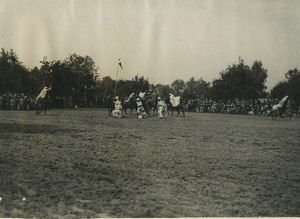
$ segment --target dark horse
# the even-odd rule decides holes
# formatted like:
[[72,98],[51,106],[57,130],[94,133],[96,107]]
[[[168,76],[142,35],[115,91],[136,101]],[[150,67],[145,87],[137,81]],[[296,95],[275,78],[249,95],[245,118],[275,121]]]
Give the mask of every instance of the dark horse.
[[[178,112],[177,115],[178,117],[181,111],[183,113],[183,117],[185,117],[185,113],[184,104],[180,97],[171,96],[171,94],[169,99],[168,97],[165,101],[166,105],[167,103],[168,109],[169,110],[170,110],[172,114],[171,114],[173,117],[173,111],[177,111]],[[177,105],[173,106],[171,99],[172,98],[179,98],[180,100],[180,101]]]
[[150,96],[146,98],[144,102],[146,107],[147,114],[151,114],[151,110],[152,111],[154,116],[156,116],[158,114],[158,110],[157,106],[158,102],[158,97],[156,96]]
[[43,112],[44,116],[46,113],[46,112],[48,109],[49,102],[47,97],[43,98],[39,98],[35,104],[36,114],[39,114]]
[[113,98],[110,96],[108,96],[106,100],[106,105],[108,109],[108,115],[111,116],[112,114],[113,109],[114,111],[114,105]]
[[133,109],[136,110],[137,108],[136,100],[136,96],[134,93],[132,94],[123,102],[122,107],[123,113],[127,114],[127,109],[130,109],[130,114],[132,114]]

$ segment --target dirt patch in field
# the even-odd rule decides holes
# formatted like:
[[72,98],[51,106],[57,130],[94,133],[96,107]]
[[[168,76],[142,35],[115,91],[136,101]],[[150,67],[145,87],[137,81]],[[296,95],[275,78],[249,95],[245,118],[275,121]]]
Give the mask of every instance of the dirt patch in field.
[[36,115],[32,112],[0,111],[0,177],[0,217],[44,217],[49,218],[108,217],[217,217],[296,216],[300,216],[300,156],[300,119],[272,121],[269,117],[233,115],[188,113],[186,117],[169,117],[160,121],[156,116],[140,120],[133,115],[120,119],[116,119],[107,116],[107,112],[103,110],[52,110],[46,115]]

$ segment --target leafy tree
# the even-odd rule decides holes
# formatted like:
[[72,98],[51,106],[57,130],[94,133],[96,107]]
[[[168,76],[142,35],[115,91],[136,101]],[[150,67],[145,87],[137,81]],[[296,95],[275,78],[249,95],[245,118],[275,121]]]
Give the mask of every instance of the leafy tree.
[[300,105],[300,71],[296,68],[292,70],[289,70],[285,75],[285,80],[280,82],[276,85],[275,85],[271,91],[271,95],[273,98],[277,98],[280,99],[286,95],[290,95],[288,96],[293,100],[294,100],[297,105]]
[[95,93],[95,88],[97,76],[97,69],[93,60],[88,56],[83,57],[76,54],[73,54],[63,61],[56,61],[48,62],[45,57],[42,62],[41,60],[42,65],[39,71],[35,70],[36,74],[37,81],[42,82],[41,87],[47,85],[52,87],[51,96],[51,100],[56,105],[62,100],[74,102],[73,103],[78,106],[89,106],[93,104]]
[[144,76],[139,77],[137,74],[132,80],[133,83],[131,83],[131,87],[130,87],[131,89],[129,93],[133,92],[138,93],[142,91],[143,92],[148,91],[150,87],[150,83],[149,83],[148,79],[145,79]]
[[30,89],[31,85],[31,81],[28,74],[29,70],[25,68],[19,60],[19,59],[13,50],[7,51],[6,52],[3,48],[0,53],[0,93],[10,92],[13,93],[25,93],[27,94],[33,91]]
[[184,81],[180,79],[176,79],[171,85],[171,87],[174,93],[172,94],[177,95],[182,95],[182,93],[183,93],[186,86],[185,82]]
[[283,81],[279,82],[276,86],[274,86],[270,93],[272,98],[276,98],[280,99],[284,97],[286,94],[287,96],[288,90],[288,85],[287,81]]
[[267,69],[263,68],[262,62],[260,61],[255,61],[252,66],[251,68],[252,78],[253,93],[257,92],[256,93],[256,96],[257,98],[266,96],[267,95],[265,90],[266,90],[267,86],[266,88],[265,84],[267,77]]
[[97,81],[96,88],[96,94],[100,97],[105,98],[109,96],[113,96],[114,94],[115,84],[116,82],[108,76],[106,76],[101,79],[102,80]]
[[[60,61],[53,61],[51,64],[51,79],[52,83],[49,84],[52,86],[51,95],[53,101],[56,106],[62,106],[63,102],[63,101],[68,102],[74,102],[72,101],[77,99],[74,96],[78,94],[75,92],[74,85],[77,81],[77,76],[64,62]],[[74,104],[79,104],[78,102]]]
[[41,69],[37,68],[39,67],[34,67],[34,68],[30,70],[29,75],[30,79],[32,83],[31,87],[32,93],[32,94],[37,95],[41,88],[44,83],[45,85],[44,78],[44,77],[42,73]]
[[145,79],[144,76],[139,77],[137,74],[132,80],[122,80],[118,81],[117,91],[117,95],[122,97],[123,98],[128,97],[131,93],[135,92],[133,93],[139,94],[139,92],[144,92],[148,90],[149,90],[150,86],[148,79]]
[[154,86],[155,89],[160,97],[164,99],[168,98],[170,93],[174,92],[173,91],[169,85],[164,85],[158,84]]
[[95,91],[95,102],[96,106],[106,106],[108,105],[108,101],[112,98],[114,94],[115,86],[116,82],[111,77],[107,76],[104,77],[96,82]]
[[92,58],[88,56],[83,57],[78,55],[74,53],[74,54],[70,55],[70,57],[65,60],[64,63],[66,66],[68,70],[72,72],[72,89],[73,95],[72,95],[74,100],[77,105],[84,106],[90,105],[93,100],[93,98],[94,88],[96,84],[97,74],[97,69],[94,62]]
[[193,77],[186,83],[186,87],[182,95],[184,99],[190,99],[203,98],[207,98],[209,95],[210,83],[205,82],[201,77],[199,80],[195,80],[195,78]]
[[228,66],[228,68],[220,73],[221,78],[213,81],[212,86],[212,94],[213,98],[218,99],[228,100],[233,99],[247,99],[263,97],[266,93],[265,92],[266,86],[265,88],[265,83],[267,76],[267,70],[262,67],[262,63],[259,61],[255,61],[252,66],[252,68],[244,64],[243,60],[241,58],[239,64],[233,64],[232,66]]

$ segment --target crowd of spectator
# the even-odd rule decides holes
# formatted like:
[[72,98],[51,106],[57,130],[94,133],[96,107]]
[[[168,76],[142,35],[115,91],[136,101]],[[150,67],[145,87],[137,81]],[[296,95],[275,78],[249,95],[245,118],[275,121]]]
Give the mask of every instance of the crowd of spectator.
[[0,110],[33,110],[35,107],[35,97],[33,96],[27,96],[24,94],[23,93],[19,94],[15,93],[11,93],[7,92],[8,93],[0,94]]
[[[280,100],[266,99],[244,100],[239,100],[237,99],[233,101],[215,101],[206,99],[204,100],[189,100],[187,103],[187,111],[193,112],[206,113],[213,113],[234,114],[257,115],[264,116],[268,116],[273,105],[278,104]],[[288,101],[287,106],[288,110],[292,111],[294,116],[299,117],[300,107],[295,105],[292,101]]]
[[[35,104],[36,96],[24,95],[26,94],[20,93],[12,93],[6,92],[8,93],[0,94],[0,110],[34,110],[35,108]],[[55,101],[50,101],[49,104],[50,104],[50,108],[60,108],[64,109],[71,108],[79,108],[100,107],[106,107],[107,103],[107,99],[97,99],[95,103],[88,103],[84,100],[79,103],[75,103],[75,101],[71,98],[73,97],[64,98],[66,97],[56,97]]]

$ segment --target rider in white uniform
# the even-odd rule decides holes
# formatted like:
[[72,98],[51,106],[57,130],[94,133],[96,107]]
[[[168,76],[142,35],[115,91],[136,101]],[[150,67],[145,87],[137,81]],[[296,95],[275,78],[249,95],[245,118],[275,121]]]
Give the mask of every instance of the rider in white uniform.
[[37,103],[38,99],[44,99],[46,96],[47,92],[51,90],[51,86],[49,89],[47,86],[44,86],[44,87],[40,93],[37,97],[35,103]]

